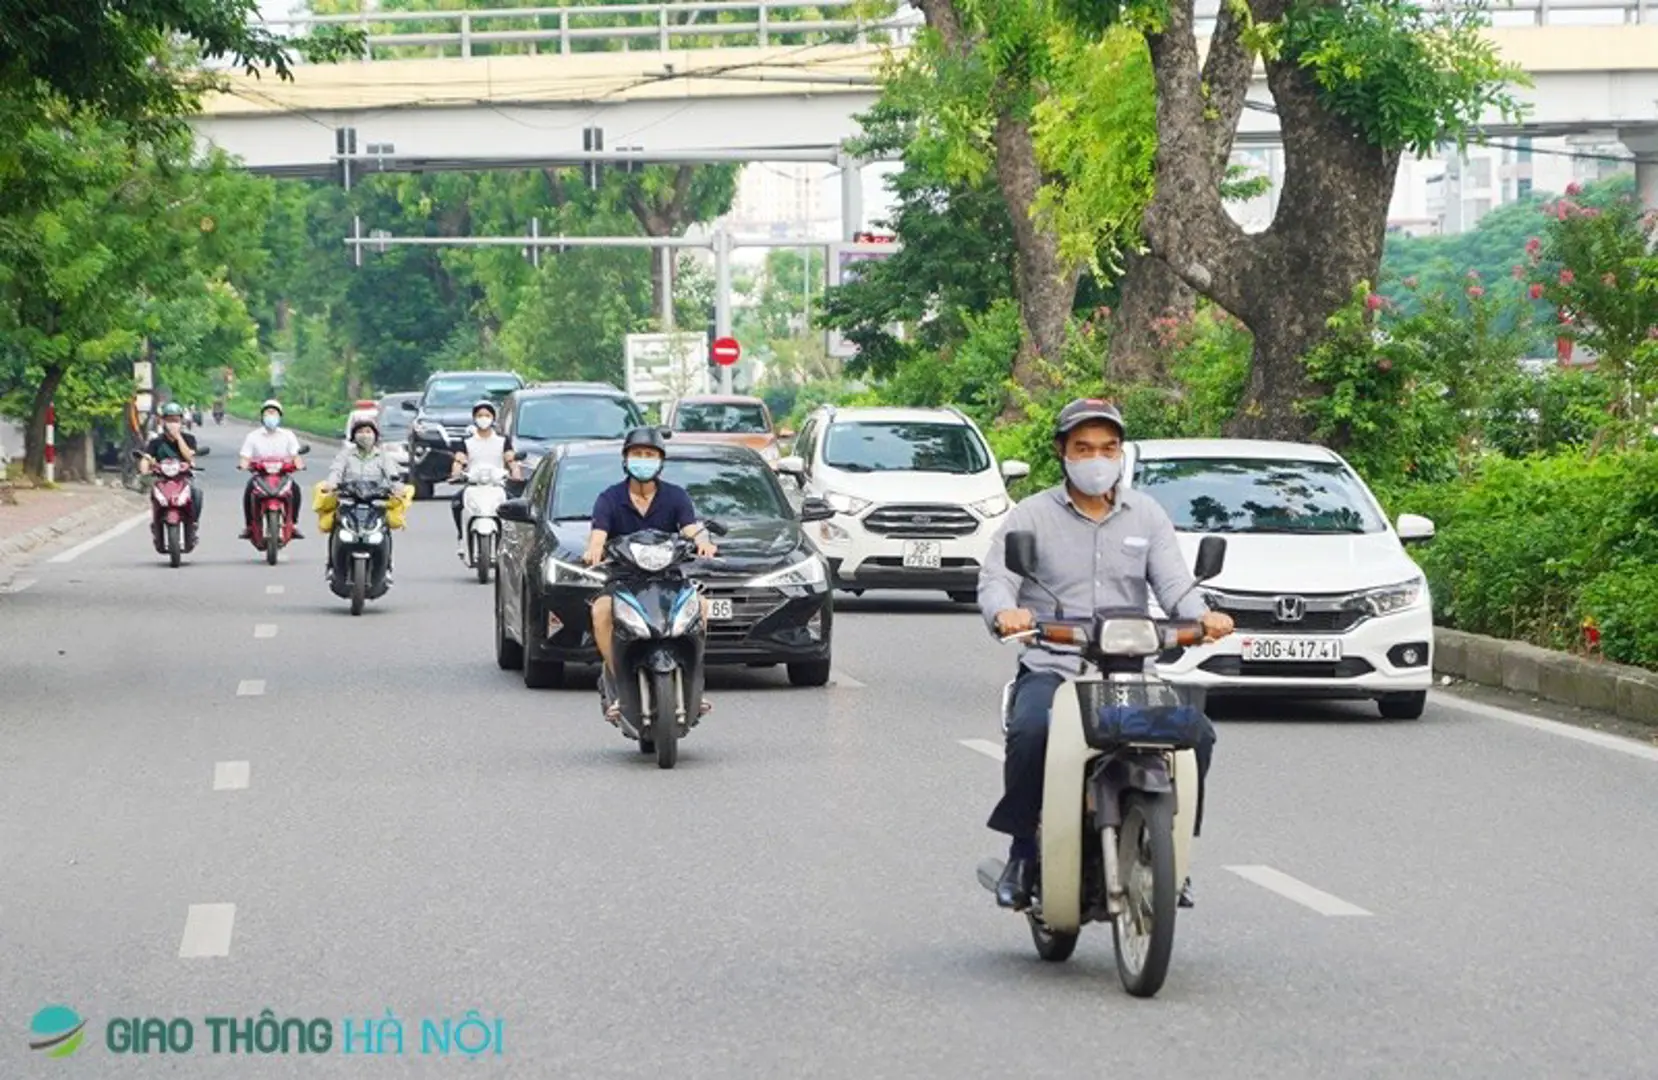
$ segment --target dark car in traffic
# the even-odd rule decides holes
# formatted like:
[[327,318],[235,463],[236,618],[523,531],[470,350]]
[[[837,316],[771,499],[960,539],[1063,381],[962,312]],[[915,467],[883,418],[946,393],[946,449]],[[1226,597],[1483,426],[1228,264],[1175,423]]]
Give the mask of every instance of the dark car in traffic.
[[625,392],[609,384],[596,382],[555,382],[534,384],[510,393],[503,404],[500,422],[501,432],[511,438],[517,457],[524,465],[526,475],[552,447],[562,443],[623,438],[627,431],[645,423],[641,409]]
[[526,384],[516,373],[505,371],[449,371],[435,373],[429,377],[418,403],[403,403],[402,410],[415,414],[408,440],[407,480],[415,486],[417,499],[432,498],[434,483],[448,477],[454,454],[469,433],[473,406],[480,400],[487,399],[497,403]]
[[[803,523],[828,519],[834,510],[820,500],[807,500],[797,516],[769,464],[751,449],[719,444],[670,445],[662,478],[688,489],[701,521],[716,520],[727,528],[714,557],[692,568],[711,604],[705,660],[708,665],[786,666],[791,684],[820,687],[829,681],[833,610],[827,564],[803,530]],[[604,579],[602,572],[581,565],[597,495],[623,478],[620,440],[562,444],[553,448],[532,473],[523,497],[502,504],[503,539],[498,558],[494,617],[497,660],[504,670],[522,669],[527,687],[550,687],[562,684],[566,664],[598,664],[588,606]]]

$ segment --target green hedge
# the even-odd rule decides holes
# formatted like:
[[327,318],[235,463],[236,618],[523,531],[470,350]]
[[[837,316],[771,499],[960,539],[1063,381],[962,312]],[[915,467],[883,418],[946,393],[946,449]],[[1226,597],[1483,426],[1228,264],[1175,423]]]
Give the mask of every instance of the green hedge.
[[1416,486],[1383,494],[1392,511],[1421,513],[1435,520],[1438,535],[1432,543],[1411,549],[1433,586],[1437,621],[1450,627],[1562,649],[1581,648],[1584,619],[1592,618],[1601,631],[1603,652],[1610,660],[1658,669],[1658,452],[1639,451],[1594,457],[1578,454],[1520,460],[1489,458],[1470,481]]

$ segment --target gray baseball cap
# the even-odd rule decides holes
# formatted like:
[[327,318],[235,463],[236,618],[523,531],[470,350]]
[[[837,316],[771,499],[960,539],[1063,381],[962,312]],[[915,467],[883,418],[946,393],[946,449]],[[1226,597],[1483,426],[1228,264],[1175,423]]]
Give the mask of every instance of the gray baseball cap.
[[1063,439],[1077,426],[1090,421],[1105,421],[1116,427],[1122,436],[1126,438],[1126,427],[1116,405],[1101,399],[1079,399],[1073,401],[1062,409],[1056,421],[1055,439]]

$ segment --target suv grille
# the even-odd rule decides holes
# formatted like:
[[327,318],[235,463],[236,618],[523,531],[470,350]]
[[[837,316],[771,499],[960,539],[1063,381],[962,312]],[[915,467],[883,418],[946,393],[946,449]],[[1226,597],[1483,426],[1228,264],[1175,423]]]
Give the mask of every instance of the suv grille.
[[915,505],[904,504],[878,507],[863,519],[863,524],[872,533],[901,538],[951,538],[971,535],[978,530],[979,520],[962,507],[943,505]]

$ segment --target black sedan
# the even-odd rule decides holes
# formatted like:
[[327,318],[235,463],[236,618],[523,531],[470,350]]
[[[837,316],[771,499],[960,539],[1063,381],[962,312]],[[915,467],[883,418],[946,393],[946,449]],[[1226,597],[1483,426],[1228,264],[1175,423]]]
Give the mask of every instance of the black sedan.
[[[821,500],[807,500],[797,516],[769,464],[751,448],[718,444],[670,445],[662,478],[688,489],[701,521],[718,520],[730,531],[716,540],[719,554],[692,569],[711,603],[706,655],[708,665],[787,665],[790,681],[797,686],[823,686],[828,680],[831,662],[832,594],[825,561],[802,530],[802,523],[832,518],[834,510]],[[605,488],[623,479],[621,441],[560,444],[552,449],[530,476],[523,498],[503,503],[494,617],[497,659],[501,669],[522,669],[527,687],[560,686],[566,663],[598,664],[588,605],[604,578],[581,564],[596,499]]]

